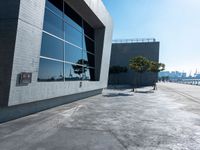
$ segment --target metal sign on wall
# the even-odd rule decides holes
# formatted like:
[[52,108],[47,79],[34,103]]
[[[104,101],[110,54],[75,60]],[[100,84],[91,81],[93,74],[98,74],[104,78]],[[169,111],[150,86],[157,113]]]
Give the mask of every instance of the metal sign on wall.
[[31,83],[32,79],[32,73],[27,72],[23,72],[20,74],[19,83],[25,85],[26,85],[30,83]]

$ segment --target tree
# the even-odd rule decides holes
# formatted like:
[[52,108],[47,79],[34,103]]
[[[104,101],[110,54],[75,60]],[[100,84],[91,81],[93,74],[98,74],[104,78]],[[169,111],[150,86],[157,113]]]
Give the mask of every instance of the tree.
[[[111,68],[110,66],[109,73],[109,74],[113,74],[114,75],[127,72],[128,71],[127,67],[117,66],[112,66]],[[117,83],[117,82],[116,81],[116,83]]]
[[[88,65],[88,61],[84,60],[85,59],[81,59],[77,61],[76,65],[72,65],[74,72],[74,73],[79,75],[81,79],[81,75],[85,73],[87,70]],[[84,66],[81,66],[82,65]]]
[[[155,61],[151,61],[149,62],[150,66],[149,64],[149,69],[148,69],[150,72],[157,73],[161,71],[165,70],[165,64],[156,62]],[[156,90],[156,81],[154,81],[154,90]]]
[[165,64],[156,62],[154,61],[150,61],[149,71],[152,72],[157,73],[161,71],[165,70]]
[[[138,57],[134,57],[129,60],[129,65],[130,69],[131,69],[137,73],[138,73],[140,78],[139,81],[139,86],[141,86],[141,82],[142,74],[147,71],[148,71],[149,67],[150,64],[148,59],[142,56],[136,56]],[[138,87],[138,79],[136,82],[136,87]],[[134,92],[134,87],[133,90]]]

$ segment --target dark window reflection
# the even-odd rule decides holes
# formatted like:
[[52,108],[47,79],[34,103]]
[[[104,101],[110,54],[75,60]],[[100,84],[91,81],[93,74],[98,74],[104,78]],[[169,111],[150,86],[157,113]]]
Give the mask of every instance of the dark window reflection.
[[83,51],[83,59],[87,61],[88,61],[88,66],[93,67],[95,66],[94,55],[90,54],[85,51]]
[[41,58],[40,61],[40,65],[38,77],[38,81],[64,81],[63,67],[64,63],[59,62],[46,59]]
[[90,80],[91,79],[90,75],[90,71],[89,68],[85,68],[86,71],[84,72],[83,76],[83,80]]
[[84,73],[82,78],[84,79],[82,80],[90,80],[95,81],[94,73],[95,75],[95,73],[94,69],[90,68],[85,68],[86,71]]
[[76,28],[80,31],[82,31],[82,18],[70,7],[65,3],[64,6],[64,12],[65,16],[64,14],[64,19],[70,24]]
[[[44,25],[43,30],[53,35],[50,35],[43,32],[42,42],[41,49],[41,54],[40,63],[38,77],[38,81],[53,81],[86,80],[95,81],[95,56],[94,29],[86,22],[81,18],[79,14],[78,14],[62,0],[46,0],[46,5],[44,21]],[[65,42],[55,37],[58,37],[68,42]],[[56,59],[61,61],[61,62],[57,61],[51,59]],[[62,61],[67,61],[63,63]]]
[[65,80],[81,80],[82,78],[82,66],[75,65],[71,64],[65,63]]
[[95,81],[95,69],[90,68],[89,71],[90,69],[90,75],[91,79],[89,80],[94,81]]
[[63,60],[64,56],[63,51],[64,53],[64,42],[60,40],[45,33],[43,33],[42,43],[41,50],[41,56],[49,57],[51,58]]
[[88,36],[94,40],[94,30],[88,23],[84,21],[84,25],[83,23],[84,29],[84,33]]
[[78,62],[78,60],[82,59],[82,50],[78,48],[67,43],[65,45],[65,60],[69,62],[76,63]]
[[63,26],[63,22],[61,18],[57,17],[57,16],[47,9],[45,11],[44,26],[44,30],[48,32],[61,38],[63,38],[64,34]]
[[83,49],[89,51],[89,52],[94,53],[95,51],[94,52],[95,47],[94,46],[94,42],[85,36],[84,35],[83,44]]
[[63,8],[63,0],[47,0],[46,2],[46,6],[58,15],[62,16]]
[[82,33],[77,30],[70,25],[69,24],[65,24],[65,40],[82,48]]

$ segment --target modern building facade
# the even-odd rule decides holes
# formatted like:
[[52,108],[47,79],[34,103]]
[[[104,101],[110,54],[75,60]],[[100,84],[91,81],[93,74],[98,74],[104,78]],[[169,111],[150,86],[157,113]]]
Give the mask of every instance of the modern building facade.
[[[159,60],[159,42],[158,42],[154,39],[133,39],[129,40],[119,40],[113,41],[111,54],[111,58],[110,67],[115,66],[119,66],[128,68],[127,72],[124,72],[116,74],[109,74],[109,84],[112,85],[127,85],[136,86],[138,81],[138,74],[133,71],[129,69],[129,61],[132,57],[141,56],[145,57],[150,60],[158,62]],[[142,76],[141,85],[144,86],[153,85],[154,82],[158,80],[158,75],[157,73],[145,72]]]
[[90,96],[101,93],[102,89],[107,87],[108,74],[110,59],[112,36],[112,20],[101,0],[13,0],[0,1],[0,79],[0,122],[23,116],[52,107]]

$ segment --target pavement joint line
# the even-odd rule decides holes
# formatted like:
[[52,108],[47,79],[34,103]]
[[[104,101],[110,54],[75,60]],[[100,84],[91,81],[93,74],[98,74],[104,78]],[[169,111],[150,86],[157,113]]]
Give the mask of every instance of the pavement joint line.
[[128,150],[127,146],[111,131],[113,130],[108,130],[104,129],[106,130],[92,129],[80,128],[66,127],[64,128],[79,130],[84,130],[88,131],[86,130],[91,131],[103,132],[108,133],[116,139],[122,147],[126,150]]
[[[88,131],[86,130],[91,131],[104,132],[108,133],[116,139],[120,144],[120,146],[121,144],[124,149],[125,147],[125,150],[128,150],[127,146],[112,132],[113,131],[108,129],[107,131],[106,129],[104,130],[95,129],[81,128],[67,127],[63,127],[69,129],[81,130],[85,130]],[[133,131],[131,130],[125,130],[128,131]]]
[[[190,100],[199,104],[200,104],[200,100],[200,99],[192,96],[188,94],[175,90],[171,89],[173,88],[165,87],[165,89],[167,89],[172,92],[174,92],[186,98],[190,99]],[[197,101],[198,99],[199,101]],[[197,99],[197,100],[196,101],[196,99]]]
[[91,129],[87,128],[75,127],[68,127],[64,126],[63,128],[71,129],[80,130],[93,131],[104,132],[108,132],[110,131],[105,129],[99,130],[101,129]]
[[121,146],[126,150],[128,150],[128,146],[127,146],[123,143],[124,142],[120,140],[112,131],[113,130],[109,130],[109,133],[121,144],[119,145],[123,145]]

